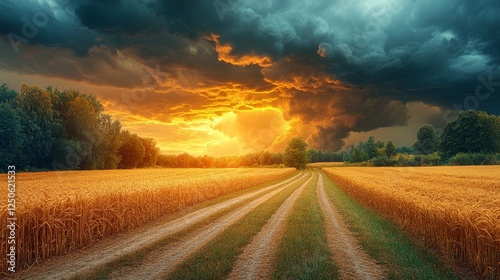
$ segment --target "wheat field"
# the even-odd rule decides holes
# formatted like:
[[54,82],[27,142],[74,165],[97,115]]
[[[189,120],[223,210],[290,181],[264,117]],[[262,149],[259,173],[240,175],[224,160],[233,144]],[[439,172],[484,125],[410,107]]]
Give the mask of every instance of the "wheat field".
[[[141,225],[165,214],[229,193],[258,185],[262,183],[282,178],[293,173],[295,169],[249,168],[247,169],[157,169],[94,171],[48,172],[38,173],[17,173],[16,194],[17,205],[16,210],[17,226],[16,231],[17,269],[23,268],[45,260],[53,256],[65,254],[87,246],[101,239]],[[7,242],[1,242],[2,258],[1,271],[6,271]],[[7,217],[6,204],[1,204],[1,219],[5,221]],[[7,236],[9,228],[3,227],[1,236]],[[7,198],[7,189],[2,187],[1,196]]]
[[394,221],[401,227],[426,244],[438,249],[445,259],[460,265],[465,263],[483,277],[489,279],[498,279],[500,275],[500,166],[475,166],[473,167],[432,167],[410,168],[365,168],[361,167],[341,168],[324,168],[325,172],[348,194],[362,203]]

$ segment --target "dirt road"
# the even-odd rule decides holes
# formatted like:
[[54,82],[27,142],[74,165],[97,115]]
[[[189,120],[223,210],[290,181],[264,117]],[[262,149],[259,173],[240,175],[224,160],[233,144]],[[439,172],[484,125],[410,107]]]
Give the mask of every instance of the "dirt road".
[[245,248],[243,252],[237,260],[228,279],[270,279],[273,273],[273,265],[275,257],[277,245],[283,235],[283,230],[286,220],[294,205],[306,186],[312,179],[314,174],[284,202],[276,211],[260,231]]
[[317,192],[322,211],[325,217],[326,223],[326,231],[329,244],[334,260],[339,267],[341,279],[385,279],[383,269],[361,248],[353,234],[348,229],[334,205],[327,198],[324,188],[322,175],[320,173],[317,185]]
[[154,250],[145,256],[140,267],[117,267],[108,277],[112,279],[164,279],[190,256],[216,237],[229,227],[282,191],[290,187],[297,188],[279,207],[255,236],[242,249],[241,253],[232,268],[229,279],[271,279],[274,272],[277,247],[283,235],[288,216],[307,184],[315,184],[319,203],[325,219],[325,227],[333,262],[339,267],[339,278],[344,279],[381,279],[385,278],[384,269],[373,260],[359,245],[353,233],[349,231],[335,206],[335,201],[330,201],[325,192],[322,175],[317,172],[303,172],[280,182],[180,216],[174,219],[168,217],[151,226],[130,231],[129,233],[106,240],[89,249],[51,260],[43,265],[31,268],[16,274],[10,279],[65,279],[92,272],[128,254],[136,252],[165,238],[189,229],[186,235],[176,239],[163,248]]
[[[298,180],[294,180],[285,184],[278,188],[255,199],[247,203],[235,210],[218,219],[214,222],[200,229],[195,230],[187,236],[174,244],[169,244],[165,249],[160,252],[155,254],[143,262],[147,263],[139,269],[129,270],[125,269],[121,272],[111,275],[115,279],[162,279],[166,277],[182,262],[193,253],[237,221],[260,205],[264,203],[272,197],[295,183],[307,175],[303,174]],[[311,177],[307,182],[311,181]]]

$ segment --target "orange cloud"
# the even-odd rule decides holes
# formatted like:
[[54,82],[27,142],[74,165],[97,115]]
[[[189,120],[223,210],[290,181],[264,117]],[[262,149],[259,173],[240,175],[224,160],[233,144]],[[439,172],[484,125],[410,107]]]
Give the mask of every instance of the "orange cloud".
[[260,56],[256,54],[247,54],[239,56],[232,54],[233,48],[230,44],[223,44],[219,42],[220,35],[211,34],[209,40],[215,42],[216,46],[215,50],[218,54],[218,58],[219,60],[239,66],[245,66],[255,64],[264,67],[270,66],[272,63],[272,59],[267,56]]

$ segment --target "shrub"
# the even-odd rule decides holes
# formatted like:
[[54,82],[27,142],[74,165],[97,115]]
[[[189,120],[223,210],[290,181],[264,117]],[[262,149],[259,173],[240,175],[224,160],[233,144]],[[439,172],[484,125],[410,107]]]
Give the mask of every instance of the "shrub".
[[371,161],[374,167],[375,166],[395,166],[398,162],[398,161],[394,159],[390,159],[386,156],[385,155],[381,156],[378,156],[372,159]]
[[452,165],[489,165],[500,164],[499,155],[499,154],[493,155],[495,154],[473,153],[459,153],[449,159],[449,164]]

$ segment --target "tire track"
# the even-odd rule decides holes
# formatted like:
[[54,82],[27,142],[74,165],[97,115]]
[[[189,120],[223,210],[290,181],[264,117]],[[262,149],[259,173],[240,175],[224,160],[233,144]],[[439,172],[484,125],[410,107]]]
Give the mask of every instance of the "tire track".
[[319,174],[317,189],[317,194],[325,220],[325,225],[329,246],[335,261],[339,268],[341,279],[385,279],[385,274],[383,268],[379,265],[362,249],[353,235],[348,229],[334,205],[329,201],[326,195],[323,184],[323,179],[321,174]]
[[37,267],[29,268],[13,275],[10,279],[67,279],[85,273],[91,272],[116,260],[125,255],[130,254],[155,243],[168,235],[172,235],[206,219],[212,215],[238,204],[248,199],[254,198],[263,193],[293,181],[299,180],[301,174],[297,174],[291,178],[264,188],[236,197],[214,205],[203,208],[173,220],[145,229],[137,229],[133,230],[129,233],[102,242],[93,247],[76,252],[60,257],[49,260],[45,263]]
[[139,279],[165,279],[170,273],[174,271],[176,267],[187,259],[191,255],[230,226],[242,218],[247,214],[274,196],[298,181],[304,178],[307,174],[303,174],[300,178],[253,200],[243,206],[220,218],[213,223],[191,233],[180,241],[167,246],[169,247],[159,254],[149,257],[139,269],[135,269],[131,271],[124,269],[125,273],[121,273],[121,275],[112,275],[113,279],[128,279],[132,280]]
[[298,198],[314,176],[313,173],[310,178],[305,182],[289,197],[285,201],[276,211],[262,228],[257,235],[253,237],[251,242],[245,247],[243,252],[239,257],[235,264],[231,273],[228,279],[267,279],[271,278],[274,269],[273,265],[277,248],[276,244],[282,237],[286,219]]

